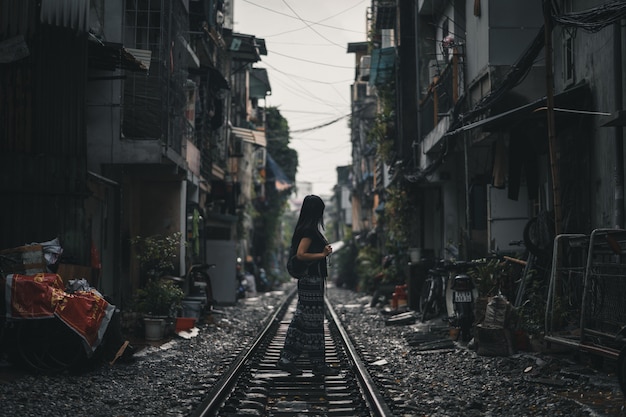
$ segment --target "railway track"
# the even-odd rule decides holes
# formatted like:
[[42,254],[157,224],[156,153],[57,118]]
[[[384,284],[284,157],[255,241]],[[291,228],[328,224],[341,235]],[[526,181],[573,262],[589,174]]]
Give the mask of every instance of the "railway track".
[[325,337],[327,362],[342,369],[338,376],[314,376],[305,356],[296,363],[305,371],[299,376],[293,376],[276,368],[280,350],[283,345],[287,329],[297,302],[295,290],[287,298],[283,304],[270,319],[264,329],[250,347],[238,355],[228,371],[216,384],[213,389],[191,416],[197,417],[266,416],[359,416],[388,417],[392,414],[357,354],[330,303],[326,301]]

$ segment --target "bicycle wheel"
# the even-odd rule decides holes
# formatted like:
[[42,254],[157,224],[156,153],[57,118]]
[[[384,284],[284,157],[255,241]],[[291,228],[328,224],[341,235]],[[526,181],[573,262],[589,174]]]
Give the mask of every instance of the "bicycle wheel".
[[33,371],[48,371],[50,369],[45,360],[45,355],[47,350],[48,338],[48,326],[44,323],[55,319],[29,319],[27,320],[20,320],[17,324],[17,349],[24,364]]
[[60,320],[55,317],[48,319],[40,319],[24,320],[19,323],[17,334],[17,348],[23,360],[27,366],[36,371],[55,372],[69,369],[86,356],[82,343],[82,339]]
[[424,322],[439,315],[441,311],[440,305],[436,297],[436,292],[434,286],[436,285],[435,281],[431,278],[427,278],[422,286],[420,293],[419,305],[422,316],[422,322]]
[[542,212],[536,217],[531,218],[524,227],[523,236],[524,243],[528,250],[534,255],[542,259],[548,259],[551,257],[552,253],[555,229],[554,226],[554,221],[548,212]]

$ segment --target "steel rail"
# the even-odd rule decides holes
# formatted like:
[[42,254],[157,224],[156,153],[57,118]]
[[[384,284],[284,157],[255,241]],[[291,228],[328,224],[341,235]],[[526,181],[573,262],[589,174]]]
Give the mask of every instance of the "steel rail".
[[249,361],[250,357],[257,351],[266,337],[274,328],[280,324],[280,319],[290,304],[291,301],[295,296],[298,290],[294,289],[287,297],[281,307],[269,319],[265,327],[259,334],[251,346],[239,355],[225,374],[216,384],[214,388],[191,416],[194,417],[203,417],[215,415],[232,390],[244,369],[245,364]]
[[363,388],[364,393],[375,416],[380,417],[392,417],[393,414],[387,405],[385,401],[362,361],[356,349],[352,343],[348,334],[342,325],[330,302],[326,298],[326,307],[332,319],[335,326],[341,337],[349,358],[354,364],[356,375]]

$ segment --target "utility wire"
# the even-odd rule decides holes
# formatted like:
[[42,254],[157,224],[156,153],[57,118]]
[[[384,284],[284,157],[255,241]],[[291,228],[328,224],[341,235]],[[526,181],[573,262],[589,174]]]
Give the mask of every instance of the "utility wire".
[[[292,19],[300,20],[307,23],[332,29],[341,30],[346,32],[359,33],[363,33],[360,31],[352,30],[334,26],[322,24],[321,22],[328,20],[346,12],[362,4],[366,0],[362,0],[355,4],[333,15],[321,20],[316,22],[310,21],[306,21],[298,17],[269,8],[258,4],[248,0],[242,0],[245,2],[252,5],[263,9],[273,13],[288,17]],[[300,28],[293,30],[274,35],[265,36],[266,38],[269,37],[278,36],[278,35],[298,30],[302,30],[304,28]]]
[[597,32],[625,18],[626,18],[626,2],[619,0],[596,7],[582,11],[559,14],[553,14],[553,19],[560,24],[564,26],[579,28],[592,33]]
[[294,14],[297,18],[301,21],[311,30],[320,37],[330,43],[343,49],[345,48],[345,45],[341,45],[335,42],[323,35],[319,32],[309,23],[305,20],[288,4],[286,0],[283,0],[283,2]]
[[310,60],[307,60],[302,58],[298,58],[288,55],[279,53],[273,50],[270,50],[271,53],[277,55],[296,60],[304,62],[312,63],[313,64],[327,66],[336,68],[349,69],[354,70],[354,67],[346,66],[342,66],[324,63],[319,62]]
[[290,133],[299,133],[311,131],[323,128],[338,122],[339,121],[348,117],[351,116],[351,113],[344,115],[323,124],[307,128],[295,130],[291,130]]

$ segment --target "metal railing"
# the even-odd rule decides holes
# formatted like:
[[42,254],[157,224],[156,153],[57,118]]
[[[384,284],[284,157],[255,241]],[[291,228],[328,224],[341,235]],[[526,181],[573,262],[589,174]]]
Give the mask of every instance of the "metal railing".
[[590,235],[576,234],[565,234],[557,236],[554,241],[552,268],[548,290],[545,317],[545,338],[547,342],[564,345],[611,358],[617,358],[623,344],[617,336],[626,325],[626,304],[622,301],[626,290],[626,230],[618,229],[596,229]]

